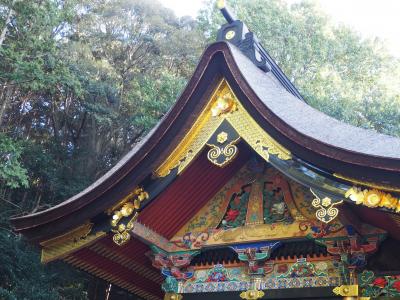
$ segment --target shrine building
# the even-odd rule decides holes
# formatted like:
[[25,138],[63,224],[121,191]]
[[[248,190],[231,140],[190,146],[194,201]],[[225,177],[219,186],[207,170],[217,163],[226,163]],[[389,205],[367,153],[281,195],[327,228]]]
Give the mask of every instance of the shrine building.
[[113,168],[82,192],[52,208],[33,214],[15,217],[11,221],[16,231],[41,248],[42,263],[61,260],[133,295],[138,299],[158,300],[233,299],[370,299],[380,296],[400,296],[400,139],[349,125],[334,119],[311,107],[244,23],[233,16],[221,0],[219,7],[227,22],[219,30],[216,42],[207,47],[186,87],[171,109],[149,133]]

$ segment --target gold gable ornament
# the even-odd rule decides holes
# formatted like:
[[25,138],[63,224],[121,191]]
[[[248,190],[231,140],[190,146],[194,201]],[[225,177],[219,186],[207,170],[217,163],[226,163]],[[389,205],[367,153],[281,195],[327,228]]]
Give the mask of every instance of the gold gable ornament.
[[325,223],[328,223],[332,221],[337,217],[339,213],[339,209],[333,206],[335,206],[343,203],[343,200],[338,201],[334,201],[330,198],[329,197],[325,197],[322,199],[310,188],[311,193],[316,197],[312,200],[312,205],[313,207],[318,208],[315,215],[318,220]]
[[[182,140],[169,156],[154,172],[157,177],[166,177],[176,167],[178,176],[204,148],[209,143],[209,139],[213,136],[224,121],[228,122],[231,127],[237,132],[238,136],[260,155],[264,160],[268,161],[271,154],[282,160],[290,160],[292,157],[290,151],[285,148],[276,141],[255,121],[238,100],[225,80],[222,80],[205,107],[189,131],[184,136]],[[231,145],[225,153],[234,155],[233,154],[237,153]],[[216,154],[219,150],[213,150]],[[223,154],[224,149],[219,151]]]
[[238,154],[238,149],[236,145],[240,138],[230,141],[229,141],[227,132],[222,131],[217,135],[216,139],[219,145],[211,144],[206,144],[212,148],[208,151],[207,156],[208,160],[219,167],[223,167],[230,163]]

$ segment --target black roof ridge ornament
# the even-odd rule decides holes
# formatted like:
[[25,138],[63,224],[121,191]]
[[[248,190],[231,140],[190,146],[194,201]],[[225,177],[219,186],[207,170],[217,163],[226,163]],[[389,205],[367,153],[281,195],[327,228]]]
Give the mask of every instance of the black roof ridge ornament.
[[256,66],[265,72],[272,72],[273,74],[285,88],[289,92],[303,101],[305,101],[298,90],[288,78],[264,48],[255,34],[249,30],[245,23],[237,18],[228,8],[225,0],[217,0],[217,6],[227,22],[227,23],[221,26],[217,34],[217,41],[226,41],[238,47],[244,55],[248,57]]

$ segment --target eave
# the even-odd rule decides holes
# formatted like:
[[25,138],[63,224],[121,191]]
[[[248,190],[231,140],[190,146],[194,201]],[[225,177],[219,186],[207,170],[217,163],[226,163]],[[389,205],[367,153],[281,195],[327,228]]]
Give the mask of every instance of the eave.
[[[79,194],[48,210],[25,216],[15,217],[11,221],[16,231],[23,234],[32,241],[39,242],[61,234],[84,223],[101,214],[131,192],[135,187],[151,177],[153,172],[168,156],[179,143],[192,125],[222,78],[226,79],[236,96],[255,121],[278,142],[291,151],[297,160],[302,161],[320,170],[332,177],[336,174],[349,178],[354,178],[362,182],[370,182],[388,186],[394,190],[400,189],[400,149],[400,140],[343,124],[311,108],[306,104],[287,92],[271,74],[265,74],[257,68],[233,46],[222,41],[209,46],[204,53],[192,77],[176,103],[155,128],[113,168],[97,181]],[[361,137],[356,148],[351,140],[346,145],[345,137],[336,143],[335,134],[331,135],[328,126],[335,123],[335,129],[347,136]],[[312,123],[331,136],[326,139],[318,138],[319,133],[308,126],[307,122]],[[382,147],[367,147],[371,141],[382,143]],[[352,180],[342,180],[350,184]],[[146,216],[146,207],[142,214]]]

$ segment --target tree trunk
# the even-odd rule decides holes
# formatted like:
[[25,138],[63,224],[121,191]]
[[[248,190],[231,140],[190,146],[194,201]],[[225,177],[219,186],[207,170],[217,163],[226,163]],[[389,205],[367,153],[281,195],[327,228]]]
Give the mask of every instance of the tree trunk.
[[7,33],[8,31],[8,24],[9,24],[14,13],[13,9],[12,9],[14,5],[16,2],[16,0],[13,0],[13,1],[9,10],[5,23],[4,27],[0,35],[0,48],[1,48],[4,41]]
[[4,89],[5,89],[3,100],[0,107],[0,127],[3,122],[3,118],[5,114],[7,107],[12,97],[14,92],[14,88],[11,88],[7,89],[7,84],[6,84]]

